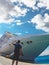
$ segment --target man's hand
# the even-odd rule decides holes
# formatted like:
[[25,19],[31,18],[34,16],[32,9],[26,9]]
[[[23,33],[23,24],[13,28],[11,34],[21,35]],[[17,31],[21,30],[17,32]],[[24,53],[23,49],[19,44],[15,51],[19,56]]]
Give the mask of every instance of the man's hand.
[[16,44],[16,40],[11,43],[9,43],[9,45],[13,45]]
[[6,58],[10,58],[10,55],[6,55]]

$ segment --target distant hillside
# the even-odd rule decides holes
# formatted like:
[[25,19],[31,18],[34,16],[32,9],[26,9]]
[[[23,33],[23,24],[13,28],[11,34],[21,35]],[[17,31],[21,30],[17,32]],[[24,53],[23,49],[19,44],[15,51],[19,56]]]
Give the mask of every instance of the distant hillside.
[[8,32],[4,33],[2,37],[0,39],[0,44],[6,43],[10,38],[14,37],[14,35]]

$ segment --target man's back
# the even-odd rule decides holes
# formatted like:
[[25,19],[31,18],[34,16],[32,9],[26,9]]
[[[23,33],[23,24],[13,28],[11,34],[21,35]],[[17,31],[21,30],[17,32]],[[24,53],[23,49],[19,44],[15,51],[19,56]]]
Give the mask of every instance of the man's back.
[[14,54],[19,55],[19,52],[22,47],[19,43],[15,43],[17,44],[13,44],[15,45]]

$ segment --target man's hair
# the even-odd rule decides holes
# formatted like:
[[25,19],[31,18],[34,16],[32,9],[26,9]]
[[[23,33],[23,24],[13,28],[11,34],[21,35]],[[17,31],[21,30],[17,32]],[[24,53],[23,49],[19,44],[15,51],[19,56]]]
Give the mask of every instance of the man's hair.
[[20,40],[18,40],[18,43],[20,43]]

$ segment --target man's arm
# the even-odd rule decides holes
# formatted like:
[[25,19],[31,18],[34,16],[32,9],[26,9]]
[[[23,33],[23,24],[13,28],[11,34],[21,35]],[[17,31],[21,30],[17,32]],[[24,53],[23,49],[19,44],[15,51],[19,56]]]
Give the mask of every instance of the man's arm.
[[9,45],[15,45],[16,43],[16,41],[11,42],[13,43],[9,43]]

